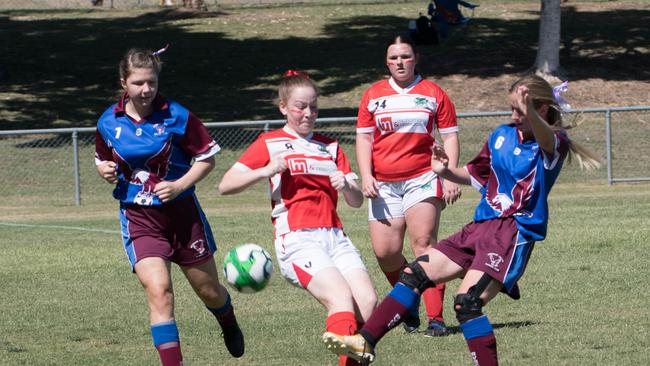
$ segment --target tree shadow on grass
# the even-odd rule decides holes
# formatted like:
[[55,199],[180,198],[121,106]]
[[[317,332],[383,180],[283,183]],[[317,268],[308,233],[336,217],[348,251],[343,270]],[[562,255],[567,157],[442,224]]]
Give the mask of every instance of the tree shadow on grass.
[[[193,14],[177,14],[164,10],[133,17],[15,20],[16,14],[27,18],[33,11],[0,11],[0,64],[4,70],[0,92],[13,96],[0,101],[0,105],[11,117],[0,120],[2,129],[93,126],[101,112],[120,97],[116,64],[129,46],[141,46],[157,49],[168,43],[173,45],[163,57],[165,65],[161,78],[161,93],[186,105],[205,121],[221,121],[251,119],[275,119],[281,117],[273,102],[276,97],[276,86],[283,71],[290,69],[307,70],[321,85],[323,95],[343,95],[361,85],[378,80],[385,75],[384,56],[386,41],[405,30],[408,19],[395,16],[357,16],[325,24],[321,37],[307,38],[292,36],[279,39],[246,38],[240,39],[228,38],[224,33],[189,31],[182,22],[168,21]],[[562,65],[569,70],[572,79],[602,78],[608,80],[650,80],[649,57],[650,10],[612,10],[597,12],[579,12],[568,6],[564,11]],[[442,46],[421,47],[420,69],[425,76],[438,77],[460,74],[472,77],[489,78],[524,72],[533,64],[536,52],[538,19],[514,19],[510,20],[474,18],[469,27]],[[356,99],[345,106],[321,109],[321,117],[356,115]],[[210,17],[218,18],[224,13],[210,13]]]

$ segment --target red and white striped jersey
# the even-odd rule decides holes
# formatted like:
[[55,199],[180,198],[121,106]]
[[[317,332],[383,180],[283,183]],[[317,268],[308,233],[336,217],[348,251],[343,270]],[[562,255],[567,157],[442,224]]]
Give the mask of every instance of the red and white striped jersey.
[[244,172],[264,167],[276,156],[283,156],[287,163],[287,170],[270,178],[270,192],[272,203],[272,219],[277,237],[288,232],[308,228],[342,228],[342,224],[336,212],[338,193],[331,185],[329,175],[339,170],[345,174],[347,179],[354,179],[358,177],[351,171],[349,161],[336,140],[317,134],[312,134],[306,138],[299,137],[292,129],[286,127],[260,135],[232,167]]
[[417,76],[416,80],[406,88],[400,88],[392,78],[380,81],[372,85],[364,94],[360,103],[357,124],[357,133],[368,133],[374,135],[372,157],[374,177],[381,181],[399,181],[416,177],[430,170],[431,148],[434,142],[434,132],[437,128],[442,135],[458,132],[455,107],[445,92],[433,82]]

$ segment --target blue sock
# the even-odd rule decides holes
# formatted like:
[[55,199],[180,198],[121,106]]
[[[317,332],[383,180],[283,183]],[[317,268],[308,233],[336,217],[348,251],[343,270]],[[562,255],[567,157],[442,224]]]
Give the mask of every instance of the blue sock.
[[175,320],[171,320],[171,321],[153,324],[152,324],[150,328],[153,340],[154,346],[157,347],[162,344],[173,342],[180,342],[178,329]]

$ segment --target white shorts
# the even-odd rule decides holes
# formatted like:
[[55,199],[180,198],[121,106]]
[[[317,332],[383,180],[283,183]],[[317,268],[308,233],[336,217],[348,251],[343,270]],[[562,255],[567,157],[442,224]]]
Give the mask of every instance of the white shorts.
[[275,238],[275,250],[281,273],[291,284],[305,289],[315,274],[323,270],[334,266],[343,274],[353,269],[367,270],[357,249],[341,229],[333,228],[316,228],[312,229],[304,229],[290,232]]
[[404,217],[407,210],[416,204],[430,198],[438,198],[442,199],[443,194],[442,187],[442,181],[436,174],[431,171],[420,176],[402,181],[390,182],[378,182],[378,197],[369,199],[369,221],[391,219]]

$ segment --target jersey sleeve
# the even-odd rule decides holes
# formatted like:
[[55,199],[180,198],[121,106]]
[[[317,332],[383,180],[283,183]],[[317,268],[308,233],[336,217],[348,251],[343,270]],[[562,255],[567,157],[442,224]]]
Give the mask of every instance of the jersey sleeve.
[[241,156],[237,162],[232,166],[241,171],[245,171],[257,169],[264,167],[270,162],[270,158],[265,139],[261,136],[251,144]]
[[345,175],[346,179],[358,179],[358,177],[351,169],[349,160],[344,152],[339,145],[338,147],[338,151],[336,159],[337,169],[341,171]]
[[375,123],[374,116],[372,112],[369,107],[370,100],[370,96],[369,89],[363,95],[359,105],[358,112],[356,131],[358,133],[373,133],[375,129]]
[[184,135],[180,141],[180,147],[197,161],[204,160],[213,156],[220,151],[220,147],[211,136],[201,120],[190,112],[188,116],[187,124]]
[[107,161],[112,161],[113,159],[112,150],[108,146],[100,132],[98,127],[95,134],[95,143],[96,147],[95,156],[95,164],[98,165],[103,163]]
[[555,143],[555,147],[553,155],[551,156],[547,154],[541,149],[544,161],[544,165],[545,169],[550,170],[554,169],[559,161],[565,159],[569,151],[569,147],[570,143],[567,133],[564,131],[557,131],[554,133]]
[[491,155],[487,141],[475,158],[468,162],[465,168],[470,175],[472,186],[478,190],[480,190],[486,186],[491,170]]
[[444,91],[440,91],[440,100],[437,107],[436,112],[436,121],[438,130],[442,134],[447,134],[451,133],[458,132],[457,117],[454,104],[449,97]]

